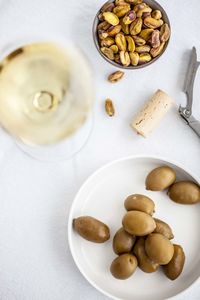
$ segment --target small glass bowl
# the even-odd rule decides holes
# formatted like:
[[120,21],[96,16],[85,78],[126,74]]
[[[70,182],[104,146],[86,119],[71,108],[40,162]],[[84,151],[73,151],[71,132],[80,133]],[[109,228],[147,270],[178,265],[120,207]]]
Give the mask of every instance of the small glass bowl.
[[[102,4],[102,7],[100,8],[95,17],[93,24],[93,30],[92,28],[93,35],[93,39],[96,47],[101,56],[108,62],[114,66],[119,68],[126,69],[130,69],[130,70],[143,68],[148,66],[155,62],[156,61],[163,55],[167,48],[170,40],[170,37],[169,39],[166,43],[164,48],[161,54],[154,58],[149,62],[141,65],[133,66],[131,65],[127,67],[117,63],[116,62],[111,60],[108,58],[101,52],[99,42],[97,30],[97,27],[99,23],[99,19],[98,17],[101,12],[101,8],[104,6]],[[144,0],[144,3],[148,4],[153,10],[160,10],[162,14],[162,18],[164,22],[168,24],[171,30],[171,27],[169,19],[166,12],[161,5],[157,2],[153,0]],[[110,3],[115,2],[114,0],[110,0],[103,4]]]

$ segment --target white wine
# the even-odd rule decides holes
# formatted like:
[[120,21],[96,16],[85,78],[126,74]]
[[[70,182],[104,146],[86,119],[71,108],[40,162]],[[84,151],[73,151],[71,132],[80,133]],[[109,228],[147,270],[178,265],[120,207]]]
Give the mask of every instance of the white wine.
[[0,63],[0,123],[7,131],[28,145],[44,145],[53,144],[68,137],[84,124],[92,105],[93,99],[92,76],[86,60],[80,51],[73,46],[63,47],[53,43],[36,43],[21,47],[10,54]]

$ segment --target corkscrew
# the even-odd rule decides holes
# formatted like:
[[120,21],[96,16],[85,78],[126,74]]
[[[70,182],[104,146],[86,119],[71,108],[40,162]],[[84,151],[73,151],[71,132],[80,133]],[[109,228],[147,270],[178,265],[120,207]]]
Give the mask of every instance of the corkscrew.
[[193,47],[190,61],[188,69],[184,88],[184,92],[186,93],[187,98],[187,102],[185,107],[181,106],[179,108],[179,113],[181,116],[194,131],[200,138],[200,121],[198,121],[192,114],[193,98],[194,85],[196,76],[200,63],[197,59],[197,54],[196,49],[197,48]]

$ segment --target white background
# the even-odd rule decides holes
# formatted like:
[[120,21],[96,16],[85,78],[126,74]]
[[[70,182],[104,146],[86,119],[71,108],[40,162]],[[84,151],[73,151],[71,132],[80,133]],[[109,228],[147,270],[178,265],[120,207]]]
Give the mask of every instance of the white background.
[[[184,164],[200,177],[200,140],[178,115],[176,110],[170,112],[161,125],[148,139],[144,139],[133,132],[129,125],[133,116],[148,98],[159,88],[163,89],[173,97],[177,104],[185,103],[185,95],[181,92],[189,59],[189,51],[194,44],[200,53],[200,20],[199,16],[200,4],[199,0],[183,1],[179,0],[169,1],[159,0],[167,11],[172,24],[172,38],[167,51],[159,61],[149,67],[138,71],[127,71],[124,80],[116,85],[109,84],[106,80],[106,76],[114,70],[112,66],[105,62],[97,52],[93,44],[91,32],[93,18],[98,8],[102,5],[103,1],[82,0],[0,0],[0,52],[15,40],[36,35],[61,36],[72,39],[80,45],[87,55],[91,62],[96,81],[95,116],[95,122],[92,135],[87,145],[77,157],[70,161],[51,163],[40,162],[30,158],[21,152],[10,137],[1,130],[0,137],[0,300],[73,300],[80,300],[107,299],[87,283],[76,267],[69,251],[67,239],[67,220],[70,206],[74,196],[81,185],[88,176],[99,167],[112,160],[124,156],[136,154],[151,154],[163,156]],[[111,119],[106,116],[103,108],[105,97],[110,97],[115,103],[117,113],[115,118]],[[200,299],[200,284],[196,283],[191,289],[176,299],[188,299],[195,300]],[[195,88],[195,104],[194,111],[200,118],[200,88]]]

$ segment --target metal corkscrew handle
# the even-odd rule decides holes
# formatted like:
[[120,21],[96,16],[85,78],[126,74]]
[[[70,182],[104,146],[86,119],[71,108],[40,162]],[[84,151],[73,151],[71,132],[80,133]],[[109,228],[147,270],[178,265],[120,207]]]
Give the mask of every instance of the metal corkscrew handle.
[[192,115],[193,95],[194,85],[197,72],[200,63],[197,59],[197,54],[195,46],[194,48],[193,46],[191,58],[188,69],[184,88],[184,92],[186,93],[187,97],[187,103],[185,107],[180,106],[179,109],[179,113],[181,117],[185,119],[189,126],[194,130],[196,134],[200,137],[200,121],[196,120]]

